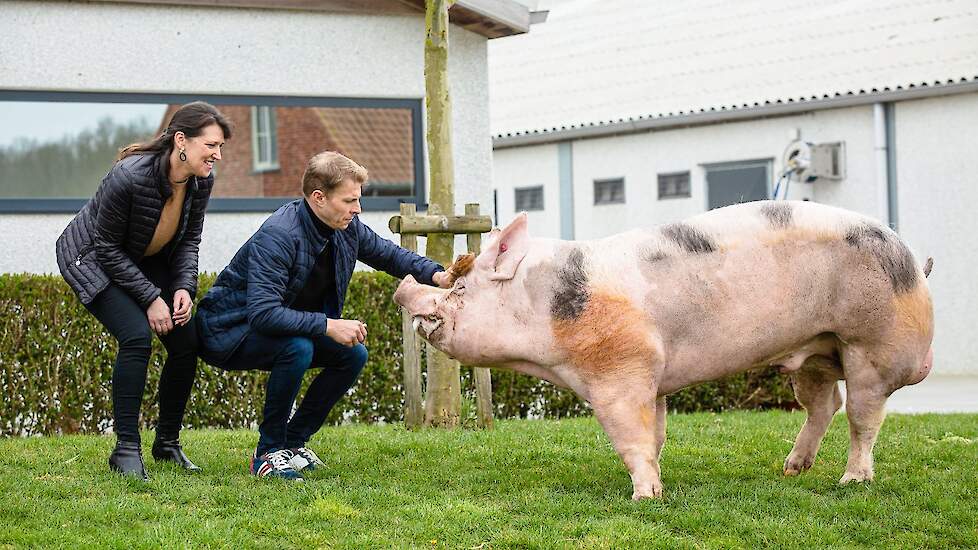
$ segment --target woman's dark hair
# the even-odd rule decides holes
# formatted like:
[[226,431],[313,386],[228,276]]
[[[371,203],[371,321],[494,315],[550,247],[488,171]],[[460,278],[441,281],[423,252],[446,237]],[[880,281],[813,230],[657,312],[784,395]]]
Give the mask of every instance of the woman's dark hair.
[[230,139],[232,131],[232,126],[230,122],[217,108],[210,104],[202,101],[196,101],[182,106],[173,113],[168,125],[158,137],[148,142],[131,144],[119,150],[118,161],[132,155],[146,153],[152,154],[161,153],[169,154],[173,146],[175,132],[183,132],[187,138],[195,137],[201,134],[205,128],[213,124],[219,125],[223,132],[225,139]]

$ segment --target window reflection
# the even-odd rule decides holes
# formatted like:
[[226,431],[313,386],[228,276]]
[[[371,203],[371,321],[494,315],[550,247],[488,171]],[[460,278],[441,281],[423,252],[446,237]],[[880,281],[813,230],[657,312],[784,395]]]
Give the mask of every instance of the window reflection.
[[[323,150],[336,150],[367,167],[371,177],[363,195],[377,197],[412,197],[415,193],[414,132],[411,108],[298,106],[226,104],[214,103],[235,125],[235,135],[224,147],[222,161],[217,164],[218,177],[212,196],[241,198],[294,197],[301,195],[301,176],[309,157]],[[147,141],[160,132],[171,115],[184,101],[166,104],[46,102],[0,101],[0,198],[89,198],[113,163],[119,149],[131,143]]]

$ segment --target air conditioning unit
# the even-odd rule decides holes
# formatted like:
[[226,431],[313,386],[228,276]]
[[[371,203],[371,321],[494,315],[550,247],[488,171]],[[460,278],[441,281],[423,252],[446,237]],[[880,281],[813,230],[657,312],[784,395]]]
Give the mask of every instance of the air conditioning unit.
[[784,172],[794,181],[810,183],[820,179],[837,181],[845,179],[845,147],[844,142],[832,142],[816,144],[799,140],[790,142],[785,150],[782,161]]

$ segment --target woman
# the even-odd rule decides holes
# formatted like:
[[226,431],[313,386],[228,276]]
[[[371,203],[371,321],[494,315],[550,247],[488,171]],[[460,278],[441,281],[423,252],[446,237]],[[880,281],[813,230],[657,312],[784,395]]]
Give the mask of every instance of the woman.
[[108,461],[111,470],[148,480],[140,452],[139,413],[151,351],[152,334],[156,333],[168,351],[159,382],[159,420],[151,455],[157,460],[171,461],[190,471],[200,470],[185,455],[179,443],[179,432],[196,371],[197,337],[190,311],[198,280],[198,251],[205,210],[213,183],[212,168],[221,157],[221,147],[231,136],[231,124],[213,105],[196,101],[178,109],[161,135],[150,142],[131,145],[121,149],[118,160],[103,180],[95,194],[70,223],[55,245],[60,272],[86,307],[120,344],[112,375],[113,415],[117,444]]

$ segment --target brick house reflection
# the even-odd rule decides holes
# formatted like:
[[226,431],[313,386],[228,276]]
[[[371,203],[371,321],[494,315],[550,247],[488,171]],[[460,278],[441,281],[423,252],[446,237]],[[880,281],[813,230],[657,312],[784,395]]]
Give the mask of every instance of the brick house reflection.
[[[412,196],[414,175],[411,110],[407,109],[300,107],[273,107],[238,105],[217,106],[234,124],[234,137],[225,144],[222,160],[217,166],[217,178],[212,197],[297,197],[301,195],[301,177],[309,158],[318,152],[329,150],[340,152],[366,167],[370,175],[369,183],[364,189],[364,196]],[[169,105],[163,119],[167,121],[179,105]]]

